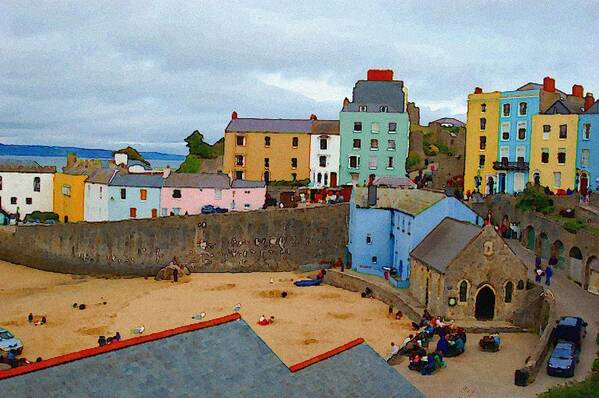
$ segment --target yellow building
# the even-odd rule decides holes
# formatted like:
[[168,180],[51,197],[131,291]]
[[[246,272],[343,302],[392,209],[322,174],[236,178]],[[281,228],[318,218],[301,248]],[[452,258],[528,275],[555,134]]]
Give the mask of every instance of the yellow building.
[[233,112],[232,119],[225,131],[225,146],[223,164],[223,170],[235,179],[241,179],[259,181],[288,181],[308,179],[310,175],[310,139],[311,127],[313,119],[302,120],[294,119],[264,119],[238,118],[236,112]]
[[493,162],[496,161],[498,149],[498,129],[500,92],[483,93],[478,87],[474,93],[468,96],[467,122],[465,161],[464,191],[476,192],[477,188],[482,194],[487,194],[487,181],[491,178],[495,180],[497,174],[493,167]]
[[544,114],[533,115],[533,123],[531,141],[530,166],[530,181],[548,187],[553,191],[560,189],[575,189],[576,165],[576,153],[578,122],[578,115],[570,112],[562,101],[558,101]]
[[56,173],[54,179],[54,192],[53,194],[54,212],[58,214],[60,222],[75,222],[84,220],[84,185],[88,175]]

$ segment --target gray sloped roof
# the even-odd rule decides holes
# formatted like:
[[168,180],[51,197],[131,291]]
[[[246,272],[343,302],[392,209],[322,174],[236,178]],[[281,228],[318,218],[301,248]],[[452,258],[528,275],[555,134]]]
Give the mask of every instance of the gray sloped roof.
[[102,347],[105,352],[5,379],[0,381],[0,389],[6,397],[144,397],[337,397],[379,397],[424,398],[423,394],[364,343],[294,373],[289,370],[266,344],[258,337],[244,320],[240,319],[193,330],[183,327],[180,333],[163,337],[151,337],[150,341],[126,346],[128,340]]
[[8,158],[0,159],[0,172],[21,172],[44,173],[56,173],[56,166],[41,166],[38,162],[31,160]]
[[149,162],[142,162],[144,161],[133,159],[135,160],[128,160],[127,163],[127,167],[138,166],[142,166],[144,169],[145,170],[149,171],[153,169],[152,168]]
[[448,124],[452,124],[453,126],[464,127],[465,123],[455,118],[448,117],[444,117],[433,121],[429,123]]
[[227,132],[246,132],[297,133],[310,133],[313,121],[309,119],[271,119],[249,118],[240,118],[231,120],[225,130]]
[[377,178],[373,181],[373,185],[381,187],[406,188],[416,188],[417,185],[410,179],[408,177],[396,176],[382,176]]
[[544,114],[578,114],[583,113],[584,109],[577,104],[567,100],[557,100],[550,106]]
[[452,218],[445,218],[431,231],[411,253],[412,257],[424,263],[442,273],[445,273],[447,267],[469,244],[473,239],[481,233],[482,228],[476,225],[466,222],[456,220]]
[[446,198],[445,194],[430,191],[415,189],[408,189],[389,187],[377,187],[377,203],[373,206],[368,206],[368,187],[355,187],[353,191],[356,206],[362,208],[395,209],[411,215],[415,216]]
[[164,180],[164,187],[181,188],[205,188],[228,189],[230,186],[230,180],[228,174],[218,173],[172,173]]
[[111,182],[108,184],[111,186],[136,187],[159,188],[163,186],[163,180],[162,174],[122,174],[120,173],[115,175]]
[[[536,90],[542,90],[543,88],[543,84],[529,82],[516,89],[516,91],[521,91]],[[564,92],[558,89],[554,90],[564,98],[567,94]]]
[[116,171],[115,169],[103,168],[94,170],[92,174],[88,176],[87,182],[91,183],[102,184],[108,184],[111,180]]
[[266,186],[265,182],[263,181],[238,180],[233,180],[232,185],[231,183],[232,188],[262,188]]
[[379,107],[383,105],[388,106],[388,112],[399,112],[403,113],[405,110],[405,94],[403,90],[404,82],[396,80],[359,80],[354,87],[353,92],[353,100],[347,106],[343,108],[343,111],[355,112],[359,111],[359,105],[367,105],[367,112],[379,112]]
[[584,113],[588,114],[598,114],[599,112],[599,100],[596,100],[593,105]]

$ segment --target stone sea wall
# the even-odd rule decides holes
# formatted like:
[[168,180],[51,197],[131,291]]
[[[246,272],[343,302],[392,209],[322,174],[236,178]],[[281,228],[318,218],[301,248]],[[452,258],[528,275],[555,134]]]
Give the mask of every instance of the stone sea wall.
[[304,265],[334,260],[344,256],[348,233],[347,229],[348,204],[302,209],[285,209],[205,215],[172,217],[114,222],[63,224],[48,226],[25,226],[0,228],[0,259],[44,270],[65,273],[96,275],[138,276],[153,275],[176,256],[194,272],[233,272],[288,271],[297,269]]

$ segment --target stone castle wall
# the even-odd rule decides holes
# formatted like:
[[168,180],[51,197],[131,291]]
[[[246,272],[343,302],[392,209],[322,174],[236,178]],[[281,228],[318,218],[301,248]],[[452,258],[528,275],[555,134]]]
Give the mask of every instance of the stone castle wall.
[[273,210],[121,221],[117,222],[85,223],[12,227],[0,229],[0,259],[48,271],[77,274],[135,276],[153,275],[176,256],[194,272],[232,272],[287,271],[298,269],[302,265],[334,260],[344,255],[347,238],[348,204],[302,209],[277,209]]

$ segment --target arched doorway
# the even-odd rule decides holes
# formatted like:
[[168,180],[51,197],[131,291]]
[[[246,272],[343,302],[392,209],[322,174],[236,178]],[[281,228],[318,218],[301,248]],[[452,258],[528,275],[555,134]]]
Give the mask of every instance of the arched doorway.
[[558,262],[557,265],[558,268],[564,268],[564,257],[563,255],[564,251],[564,247],[563,243],[559,240],[557,240],[553,243],[551,251],[551,256],[556,258]]
[[536,239],[534,227],[530,226],[528,226],[526,230],[526,247],[530,250],[534,250],[535,248],[535,239]]
[[476,298],[475,315],[476,319],[481,320],[492,320],[494,316],[495,304],[495,294],[493,290],[489,285],[484,285],[477,293]]
[[533,176],[533,179],[534,185],[539,186],[540,184],[540,176],[539,172],[535,172]]
[[487,194],[489,195],[493,195],[494,193],[494,178],[490,176],[489,176],[487,180]]
[[540,249],[541,257],[548,260],[550,257],[551,253],[551,249],[549,239],[546,233],[542,232],[539,237],[539,245],[538,249]]
[[582,195],[586,195],[588,191],[588,189],[589,183],[587,174],[583,172],[583,173],[580,174],[579,187],[579,191]]
[[584,283],[584,271],[582,265],[582,258],[583,258],[581,250],[577,246],[570,248],[569,255],[569,274],[572,280],[577,283],[581,285]]
[[599,285],[597,282],[597,278],[593,278],[593,281],[591,281],[591,272],[593,272],[596,276],[599,272],[599,258],[596,256],[592,256],[586,261],[585,272],[585,278],[583,286],[586,290],[593,292],[597,291],[599,289]]

